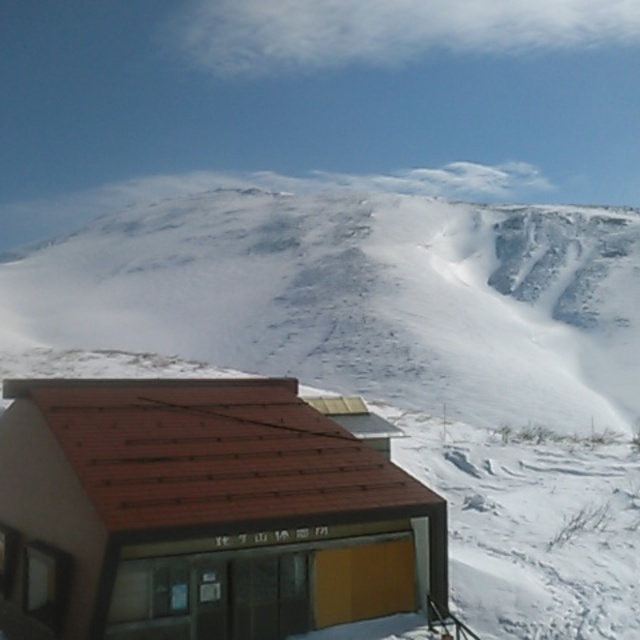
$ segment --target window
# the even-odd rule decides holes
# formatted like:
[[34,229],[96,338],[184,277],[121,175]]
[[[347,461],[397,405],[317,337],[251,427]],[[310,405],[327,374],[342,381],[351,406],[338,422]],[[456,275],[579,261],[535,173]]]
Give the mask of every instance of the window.
[[159,567],[154,570],[153,577],[153,617],[162,617],[187,614],[189,610],[189,570],[186,565],[178,564]]
[[33,542],[26,546],[26,551],[24,590],[24,606],[25,612],[55,632],[61,631],[68,598],[71,567],[71,557],[62,551],[40,542]]
[[307,558],[305,554],[297,553],[299,554],[288,554],[280,557],[280,598],[283,600],[298,600],[307,598],[308,580],[308,575]]
[[280,628],[281,636],[286,636],[304,633],[310,629],[310,615],[308,563],[307,555],[303,553],[281,555],[279,562],[280,584],[279,604]]
[[150,584],[148,568],[139,564],[121,563],[118,570],[110,606],[109,621],[113,623],[118,623],[144,620],[149,617],[149,602]]
[[110,603],[109,623],[123,623],[175,616],[188,615],[190,610],[189,591],[190,572],[187,564],[179,561],[161,562],[122,562],[119,566]]
[[7,600],[11,597],[11,593],[14,580],[15,568],[17,564],[17,558],[19,543],[19,534],[11,528],[4,525],[0,525],[0,595]]
[[231,562],[232,601],[233,611],[233,625],[236,637],[240,640],[246,640],[259,637],[264,640],[275,640],[279,637],[278,626],[278,558],[274,556],[262,556],[239,558]]

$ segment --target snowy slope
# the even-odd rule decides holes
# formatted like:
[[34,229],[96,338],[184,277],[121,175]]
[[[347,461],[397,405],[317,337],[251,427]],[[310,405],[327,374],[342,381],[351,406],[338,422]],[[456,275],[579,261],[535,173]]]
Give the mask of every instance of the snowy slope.
[[439,490],[449,501],[451,580],[454,599],[462,617],[484,638],[506,638],[522,640],[597,640],[640,637],[640,621],[637,615],[640,513],[640,451],[616,439],[555,440],[540,432],[490,433],[460,423],[447,425],[446,431],[435,421],[421,421],[418,414],[406,414],[397,421],[410,437],[396,444],[395,458],[406,468]]
[[[640,403],[634,392],[640,361],[635,333],[640,316],[635,294],[640,263],[637,212],[624,210],[533,207],[489,207],[391,195],[296,196],[252,191],[223,191],[131,209],[102,219],[75,234],[8,257],[0,267],[0,375],[5,376],[212,377],[250,372],[295,375],[307,384],[338,392],[360,392],[408,435],[392,444],[395,461],[449,500],[452,600],[457,613],[486,640],[604,640],[640,637],[640,622],[636,615],[640,517],[640,453],[629,443]],[[420,640],[431,638],[420,615],[406,615],[313,633],[308,640]]]
[[4,345],[131,350],[173,354],[257,373],[296,375],[310,384],[356,392],[491,428],[504,425],[542,424],[567,434],[617,429],[629,433],[640,413],[640,397],[635,392],[640,348],[634,339],[640,308],[634,295],[640,266],[637,211],[530,207],[490,207],[391,194],[290,195],[253,190],[222,190],[128,209],[100,220],[73,235],[12,257],[0,265],[3,324],[11,333]]

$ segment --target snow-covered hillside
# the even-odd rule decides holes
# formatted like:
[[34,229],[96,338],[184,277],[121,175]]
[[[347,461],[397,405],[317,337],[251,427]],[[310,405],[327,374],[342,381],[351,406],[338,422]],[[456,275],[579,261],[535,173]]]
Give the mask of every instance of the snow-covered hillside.
[[[631,210],[533,207],[490,207],[392,195],[295,196],[251,190],[213,192],[132,209],[101,219],[76,234],[6,256],[0,267],[0,373],[2,377],[41,376],[126,377],[211,377],[252,373],[295,375],[305,384],[340,393],[362,392],[373,407],[401,427],[407,436],[393,443],[394,460],[449,500],[453,608],[485,640],[605,640],[640,637],[640,622],[636,616],[640,506],[640,454],[630,441],[640,410],[640,398],[633,390],[638,379],[640,306],[635,296],[640,269],[639,215]],[[423,617],[410,615],[326,630],[310,635],[308,640],[422,640],[429,638]]]
[[640,412],[640,396],[635,391],[640,349],[635,337],[640,317],[640,305],[634,295],[640,275],[640,215],[631,210],[527,207],[490,207],[393,194],[290,195],[253,190],[221,190],[129,209],[101,219],[78,233],[9,257],[0,266],[0,291],[6,348],[33,346],[146,351],[176,355],[261,374],[292,374],[313,385],[350,391],[491,428],[540,424],[565,434],[613,429],[630,433]]

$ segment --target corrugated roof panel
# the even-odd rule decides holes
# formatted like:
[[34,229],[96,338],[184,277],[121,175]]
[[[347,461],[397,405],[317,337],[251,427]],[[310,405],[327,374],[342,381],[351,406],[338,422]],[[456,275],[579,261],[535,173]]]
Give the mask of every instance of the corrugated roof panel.
[[303,398],[307,403],[345,428],[357,437],[361,439],[398,437],[402,435],[402,431],[378,415],[369,411],[362,398],[354,396],[338,396],[334,397],[313,397]]
[[[199,384],[189,387],[183,379],[179,385],[136,385],[136,381],[110,381],[109,385],[71,384],[47,386],[42,380],[31,389],[25,380],[16,385],[22,396],[33,398],[109,531],[134,531],[149,527],[170,528],[220,525],[237,521],[257,523],[295,516],[301,524],[310,519],[369,513],[379,509],[410,514],[443,500],[336,423],[296,396],[293,382],[276,379],[273,384],[238,381],[217,386]],[[338,408],[354,416],[366,407],[361,399],[343,399]]]
[[338,396],[334,397],[308,397],[303,399],[318,411],[326,415],[339,415],[362,414],[368,414],[369,411],[363,399],[357,396]]

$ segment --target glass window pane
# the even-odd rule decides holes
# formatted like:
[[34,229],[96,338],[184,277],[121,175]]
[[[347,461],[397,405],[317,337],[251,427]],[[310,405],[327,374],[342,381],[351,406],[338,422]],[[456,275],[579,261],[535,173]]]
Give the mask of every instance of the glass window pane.
[[186,614],[189,609],[189,568],[180,564],[155,568],[153,575],[153,617],[159,617]]
[[31,613],[45,610],[48,607],[53,607],[55,602],[55,562],[53,559],[31,553],[28,560],[27,610]]
[[305,554],[290,554],[281,557],[280,572],[280,585],[281,597],[284,599],[298,599],[305,598],[307,593],[307,558]]
[[35,540],[26,547],[26,560],[24,564],[25,597],[24,606],[25,611],[55,632],[59,631],[62,625],[65,612],[64,607],[71,577],[72,559],[67,553]]
[[19,534],[14,530],[4,525],[0,524],[0,595],[6,599],[10,599],[18,558]]
[[6,554],[6,537],[4,532],[0,531],[0,574],[5,575],[5,570],[6,562],[5,564]]
[[251,602],[251,561],[243,559],[234,561],[232,567],[233,593],[234,603],[241,605],[249,605]]
[[168,567],[159,567],[154,570],[153,575],[153,617],[159,617],[169,615],[169,571]]
[[278,598],[278,557],[256,558],[254,562],[253,583],[253,591],[254,603],[259,603],[276,602]]
[[147,619],[149,615],[149,597],[150,577],[149,568],[142,566],[129,566],[125,564],[121,564],[118,570],[111,601],[109,616],[109,622],[127,622]]
[[184,613],[188,612],[189,606],[188,594],[189,572],[186,567],[172,567],[170,573],[170,609],[171,613],[176,614]]

